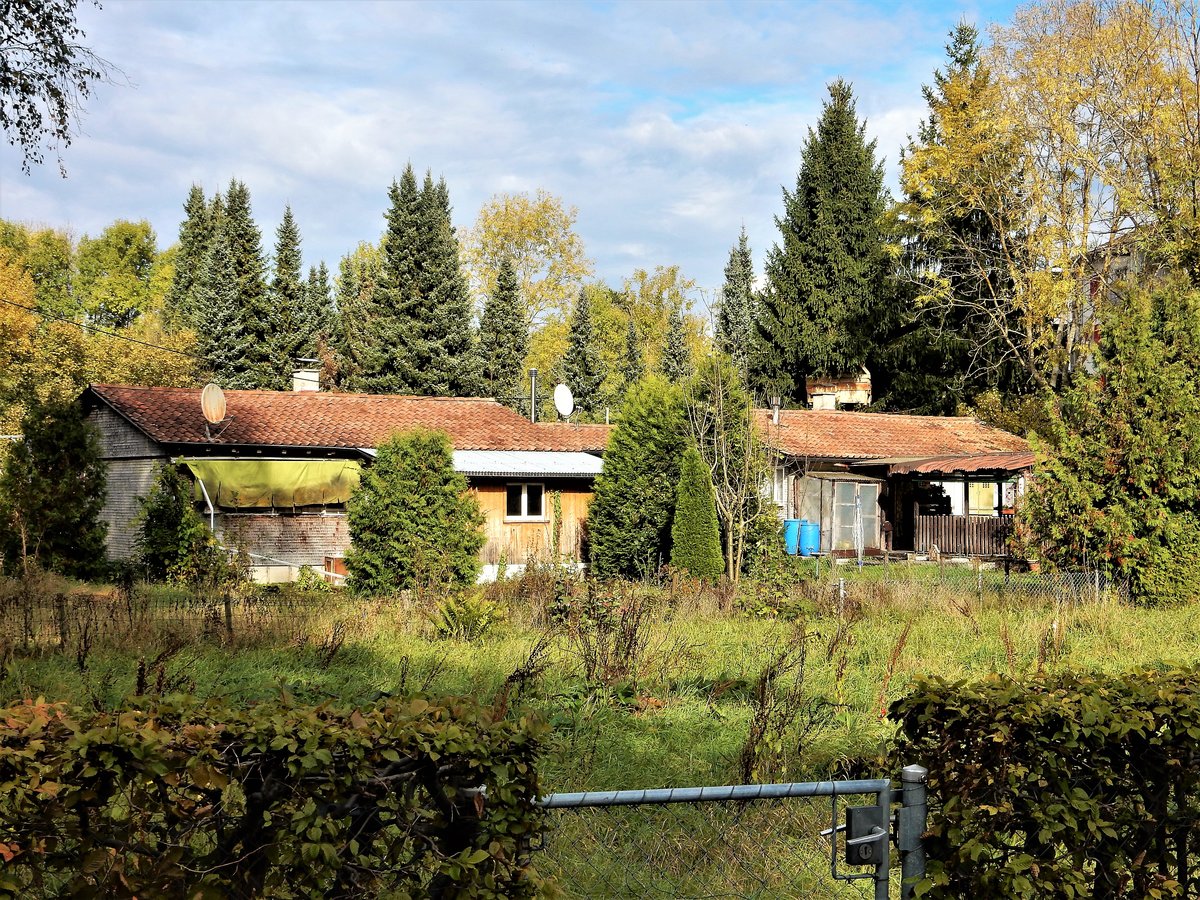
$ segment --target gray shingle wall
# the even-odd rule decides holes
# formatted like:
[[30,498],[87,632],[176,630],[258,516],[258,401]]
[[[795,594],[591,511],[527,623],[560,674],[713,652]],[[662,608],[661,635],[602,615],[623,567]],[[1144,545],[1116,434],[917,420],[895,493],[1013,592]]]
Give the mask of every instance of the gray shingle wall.
[[[325,557],[342,555],[351,543],[345,516],[337,514],[289,515],[217,513],[216,530],[221,540],[226,546],[243,548],[250,553],[283,561],[295,566],[306,565],[317,567],[324,565]],[[252,558],[252,565],[271,565],[264,560]]]
[[139,500],[148,495],[160,467],[167,458],[158,445],[109,409],[100,407],[90,412],[88,418],[99,430],[102,456],[107,462],[106,501],[100,517],[108,524],[107,545],[109,558],[125,561],[134,555],[137,533],[136,520],[141,508]]

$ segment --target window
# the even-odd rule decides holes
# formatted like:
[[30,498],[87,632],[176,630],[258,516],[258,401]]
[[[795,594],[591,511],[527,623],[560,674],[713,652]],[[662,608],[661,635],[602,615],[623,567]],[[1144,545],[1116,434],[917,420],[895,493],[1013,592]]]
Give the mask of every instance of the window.
[[544,486],[540,483],[511,483],[507,485],[505,515],[505,519],[509,521],[514,520],[544,521]]

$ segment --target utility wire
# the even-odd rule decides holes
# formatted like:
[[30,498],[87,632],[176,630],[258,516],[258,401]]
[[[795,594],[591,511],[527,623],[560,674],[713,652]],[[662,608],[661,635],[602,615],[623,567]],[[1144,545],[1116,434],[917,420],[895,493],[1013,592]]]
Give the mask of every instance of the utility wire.
[[48,312],[13,301],[0,296],[0,302],[32,313],[47,319],[56,320],[77,327],[86,332],[93,332],[165,352],[187,357],[207,363],[211,362],[205,357],[195,353],[162,346],[79,322],[67,317]]

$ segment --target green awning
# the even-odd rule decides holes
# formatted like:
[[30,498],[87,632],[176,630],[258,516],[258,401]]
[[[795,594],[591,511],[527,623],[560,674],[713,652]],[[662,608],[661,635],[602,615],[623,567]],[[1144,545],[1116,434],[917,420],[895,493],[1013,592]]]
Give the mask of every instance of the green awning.
[[[176,461],[186,465],[203,484],[215,506],[229,508],[289,508],[303,506],[344,504],[359,483],[361,468],[357,462],[349,460],[185,459]],[[203,500],[203,494],[196,484],[196,499]]]

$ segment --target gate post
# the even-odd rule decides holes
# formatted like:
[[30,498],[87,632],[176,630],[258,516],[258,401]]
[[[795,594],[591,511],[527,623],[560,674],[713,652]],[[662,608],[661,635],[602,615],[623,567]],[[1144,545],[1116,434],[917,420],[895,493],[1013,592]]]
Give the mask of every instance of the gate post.
[[901,876],[900,897],[905,900],[912,897],[914,886],[925,875],[926,859],[922,838],[927,826],[927,793],[926,786],[928,770],[920,765],[908,765],[901,770],[901,807],[899,811],[897,841],[898,848],[901,854]]
[[882,839],[878,842],[879,850],[879,858],[874,875],[875,889],[874,896],[875,900],[889,900],[890,841],[889,837],[891,814],[891,790],[889,782],[885,782],[878,795],[878,804],[882,811],[882,820],[884,824]]

